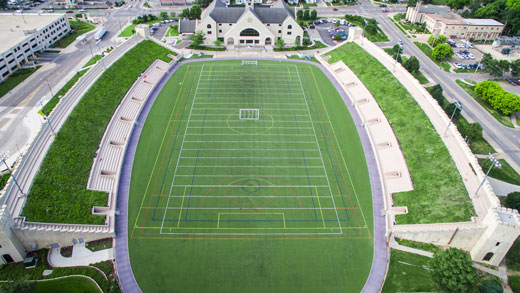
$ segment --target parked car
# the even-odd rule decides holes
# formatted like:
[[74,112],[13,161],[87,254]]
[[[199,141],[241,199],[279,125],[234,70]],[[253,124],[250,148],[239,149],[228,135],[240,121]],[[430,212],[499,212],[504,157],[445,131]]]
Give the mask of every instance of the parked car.
[[78,11],[81,13],[85,13],[88,11],[86,9],[82,9]]
[[331,9],[334,11],[338,11],[338,9],[336,8]]
[[387,5],[385,4],[380,4],[379,7],[387,7]]

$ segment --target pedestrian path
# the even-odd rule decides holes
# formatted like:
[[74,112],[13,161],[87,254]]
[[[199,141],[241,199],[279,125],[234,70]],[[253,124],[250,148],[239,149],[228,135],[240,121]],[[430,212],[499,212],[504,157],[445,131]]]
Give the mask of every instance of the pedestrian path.
[[71,257],[63,257],[60,253],[60,248],[55,248],[50,251],[48,259],[49,263],[54,267],[64,267],[81,266],[85,266],[96,263],[104,261],[113,259],[113,248],[101,250],[94,252],[85,247],[85,243],[74,244],[72,255]]

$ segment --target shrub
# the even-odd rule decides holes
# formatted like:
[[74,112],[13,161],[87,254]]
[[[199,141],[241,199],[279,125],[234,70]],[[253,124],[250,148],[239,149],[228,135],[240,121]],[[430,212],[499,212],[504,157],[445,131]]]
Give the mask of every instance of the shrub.
[[484,81],[479,83],[475,86],[474,90],[483,100],[487,102],[496,110],[500,112],[505,115],[510,115],[515,112],[520,111],[520,99],[517,95],[505,91],[496,83],[492,81]]
[[470,256],[465,252],[455,248],[449,249],[435,253],[433,258],[429,262],[428,264],[431,270],[432,279],[436,282],[440,289],[450,292],[470,292],[474,287],[477,280],[477,275],[475,270],[472,266],[472,262]]

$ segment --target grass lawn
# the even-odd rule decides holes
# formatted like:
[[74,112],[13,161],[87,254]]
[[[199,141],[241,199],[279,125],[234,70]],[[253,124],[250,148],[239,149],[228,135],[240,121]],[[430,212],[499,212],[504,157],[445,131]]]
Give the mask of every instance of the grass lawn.
[[41,111],[42,111],[45,116],[48,116],[54,109],[58,103],[61,97],[63,97],[74,85],[79,79],[82,76],[89,70],[85,69],[76,73],[51,99],[44,105]]
[[512,291],[516,293],[516,292],[520,292],[520,276],[508,276],[509,285],[511,286]]
[[179,35],[178,30],[178,25],[176,24],[174,25],[170,25],[170,26],[167,31],[165,35],[166,36],[168,37],[177,36]]
[[317,63],[321,63],[314,57],[311,57],[308,59],[300,57],[297,55],[292,55],[287,57],[289,59],[305,60],[312,61]]
[[502,114],[496,110],[492,108],[490,104],[482,99],[474,90],[474,86],[467,84],[460,80],[456,80],[457,84],[462,88],[471,96],[491,115],[498,121],[502,124],[508,127],[513,128],[514,128],[513,124],[510,117]]
[[91,206],[106,206],[106,193],[85,189],[86,184],[89,176],[93,158],[106,127],[114,112],[124,95],[142,72],[157,58],[170,61],[167,55],[170,51],[150,41],[143,41],[129,51],[104,72],[102,76],[95,82],[73,110],[60,130],[45,157],[34,180],[22,212],[28,221],[53,223],[104,224],[104,217],[91,215]]
[[450,66],[448,62],[444,61],[439,62],[439,61],[434,60],[432,56],[432,51],[431,47],[427,44],[419,42],[414,42],[414,43],[417,47],[435,63],[445,71],[448,72],[450,72]]
[[37,282],[36,286],[35,293],[46,293],[50,292],[57,293],[89,293],[100,292],[96,285],[88,279],[80,277],[71,277],[67,278],[47,281],[43,281]]
[[83,68],[96,64],[98,60],[99,61],[103,56],[101,55],[96,55],[88,61],[83,67]]
[[8,173],[6,173],[0,176],[0,190],[4,190],[3,189],[7,183],[8,179],[10,178],[10,174]]
[[[490,177],[516,185],[520,185],[520,175],[503,159],[499,159],[500,163],[502,164],[502,168],[493,167],[489,175]],[[489,159],[479,158],[479,163],[486,173],[489,168],[491,163]]]
[[354,123],[341,97],[320,69],[310,64],[260,60],[257,65],[242,65],[240,60],[185,64],[178,69],[162,90],[149,114],[140,137],[133,165],[129,206],[129,252],[134,274],[143,292],[160,292],[175,289],[181,292],[320,292],[325,288],[331,292],[360,292],[368,276],[373,255],[373,238],[372,197],[365,157]]
[[404,34],[405,34],[405,36],[409,38],[410,36],[408,32],[401,26],[400,22],[395,20],[390,17],[389,16],[390,21]]
[[[119,37],[130,37],[134,35],[134,33],[135,27],[139,24],[131,24],[125,28],[119,35]],[[162,20],[159,19],[155,20],[142,23],[150,25],[157,23],[161,21]]]
[[26,79],[33,73],[42,66],[38,66],[34,68],[25,68],[19,69],[2,82],[0,84],[0,98],[2,97]]
[[409,247],[417,249],[434,253],[439,251],[443,249],[442,248],[438,246],[436,246],[432,244],[415,241],[404,239],[395,238],[395,239],[400,245]]
[[195,59],[209,58],[213,58],[213,55],[203,54],[202,55],[198,54],[193,54],[188,58],[184,58],[183,56],[179,62],[186,60]]
[[[520,242],[518,239],[513,245],[508,252],[506,256],[506,263],[508,270],[511,270],[519,272],[520,270]],[[507,197],[500,197],[501,199],[504,198],[504,199]]]
[[71,33],[70,33],[66,35],[56,42],[56,46],[58,47],[65,48],[73,42],[78,37],[83,34],[92,30],[96,27],[90,24],[76,19],[77,20],[69,20],[69,23],[71,27]]
[[392,249],[388,271],[382,292],[435,292],[437,290],[427,267],[428,262],[430,258],[394,249]]
[[406,159],[414,186],[413,191],[394,194],[395,206],[407,206],[409,213],[405,215],[396,215],[397,224],[408,224],[469,221],[474,214],[473,206],[457,169],[446,147],[424,112],[400,82],[380,63],[355,43],[348,43],[328,53],[331,57],[328,61],[332,63],[341,60],[351,68],[369,90],[376,100],[392,126]]

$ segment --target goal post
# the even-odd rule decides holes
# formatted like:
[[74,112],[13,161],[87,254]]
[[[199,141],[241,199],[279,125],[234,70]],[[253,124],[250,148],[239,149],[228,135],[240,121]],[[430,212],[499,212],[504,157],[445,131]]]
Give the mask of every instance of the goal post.
[[239,120],[259,120],[259,109],[240,109],[239,114]]
[[243,60],[242,63],[242,65],[253,65],[257,66],[258,65],[258,61],[256,60]]

